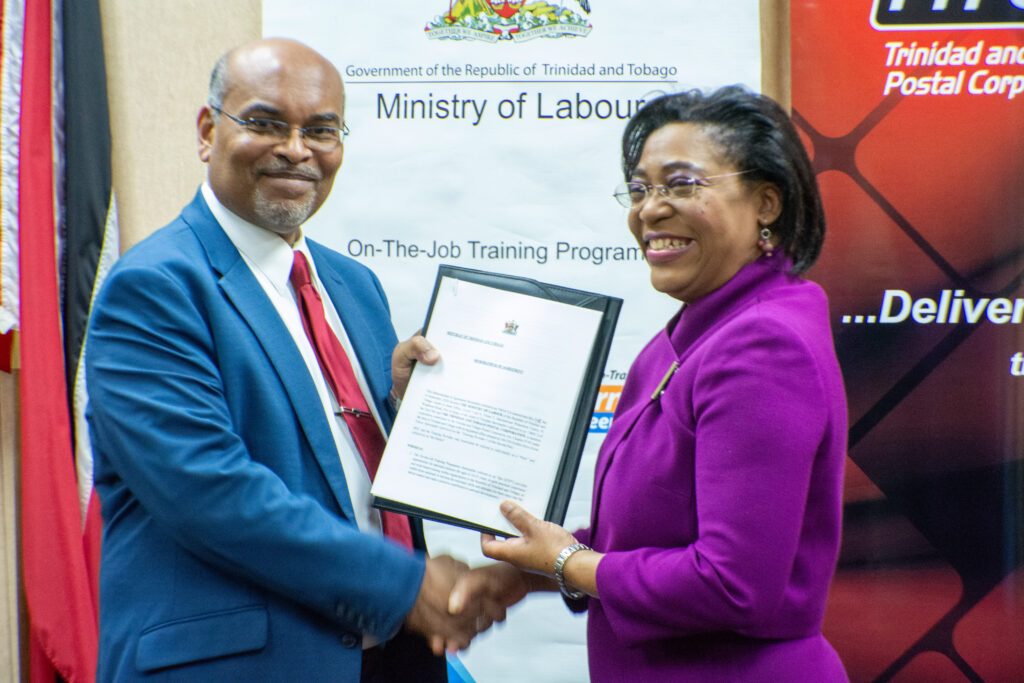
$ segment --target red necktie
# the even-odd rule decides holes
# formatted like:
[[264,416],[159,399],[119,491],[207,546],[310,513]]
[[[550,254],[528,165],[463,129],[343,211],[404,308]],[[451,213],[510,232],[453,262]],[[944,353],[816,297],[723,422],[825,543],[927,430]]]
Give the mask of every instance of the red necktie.
[[[385,440],[368,406],[343,347],[327,322],[319,293],[312,284],[308,264],[303,252],[295,251],[290,280],[297,294],[300,314],[305,332],[313,346],[323,373],[337,400],[340,410],[372,481],[380,463],[385,444]],[[412,549],[412,538],[408,517],[388,511],[380,511],[384,535]]]

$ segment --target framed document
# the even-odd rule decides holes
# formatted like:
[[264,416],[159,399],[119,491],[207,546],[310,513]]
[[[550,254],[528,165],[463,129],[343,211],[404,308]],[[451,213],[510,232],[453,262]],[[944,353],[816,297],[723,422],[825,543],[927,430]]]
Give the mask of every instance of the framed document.
[[439,269],[423,333],[439,351],[442,359],[434,366],[415,366],[371,490],[376,507],[505,536],[518,533],[498,512],[501,499],[515,500],[536,516],[561,525],[566,512],[621,304],[621,299],[511,276],[443,265]]

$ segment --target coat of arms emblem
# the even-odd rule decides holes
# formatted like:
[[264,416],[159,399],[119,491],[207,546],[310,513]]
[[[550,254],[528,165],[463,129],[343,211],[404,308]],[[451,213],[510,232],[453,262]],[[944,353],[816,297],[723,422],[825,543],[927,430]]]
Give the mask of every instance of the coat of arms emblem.
[[449,0],[448,11],[435,17],[428,22],[424,30],[429,39],[474,40],[489,42],[508,40],[520,42],[537,38],[584,37],[593,29],[588,18],[590,11],[589,0],[576,0],[573,4],[576,9],[539,0],[512,2],[508,0]]

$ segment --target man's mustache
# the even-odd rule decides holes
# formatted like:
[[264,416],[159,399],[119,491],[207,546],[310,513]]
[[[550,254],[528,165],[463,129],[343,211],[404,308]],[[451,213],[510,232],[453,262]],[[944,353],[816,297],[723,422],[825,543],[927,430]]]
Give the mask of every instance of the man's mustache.
[[316,182],[322,180],[322,174],[314,168],[302,166],[293,166],[289,164],[274,164],[257,169],[261,174],[268,175],[284,176]]

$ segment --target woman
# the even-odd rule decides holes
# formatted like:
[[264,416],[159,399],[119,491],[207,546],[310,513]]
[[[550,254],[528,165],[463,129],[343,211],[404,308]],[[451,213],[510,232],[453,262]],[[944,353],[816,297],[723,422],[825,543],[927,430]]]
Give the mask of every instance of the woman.
[[[517,566],[495,565],[509,602],[532,590],[563,590],[571,607],[588,608],[589,665],[592,681],[846,681],[842,664],[819,630],[840,539],[841,487],[847,428],[844,391],[830,330],[827,300],[820,286],[799,277],[818,257],[824,236],[824,219],[812,168],[790,120],[773,100],[738,87],[727,87],[707,95],[695,91],[664,96],[649,103],[628,123],[623,140],[625,183],[615,195],[628,209],[628,226],[646,256],[653,288],[683,302],[681,309],[639,354],[630,371],[611,427],[597,460],[590,528],[570,533],[506,501],[501,510],[523,535],[506,541],[483,537],[484,554]],[[457,591],[451,605],[457,610],[467,597]]]

